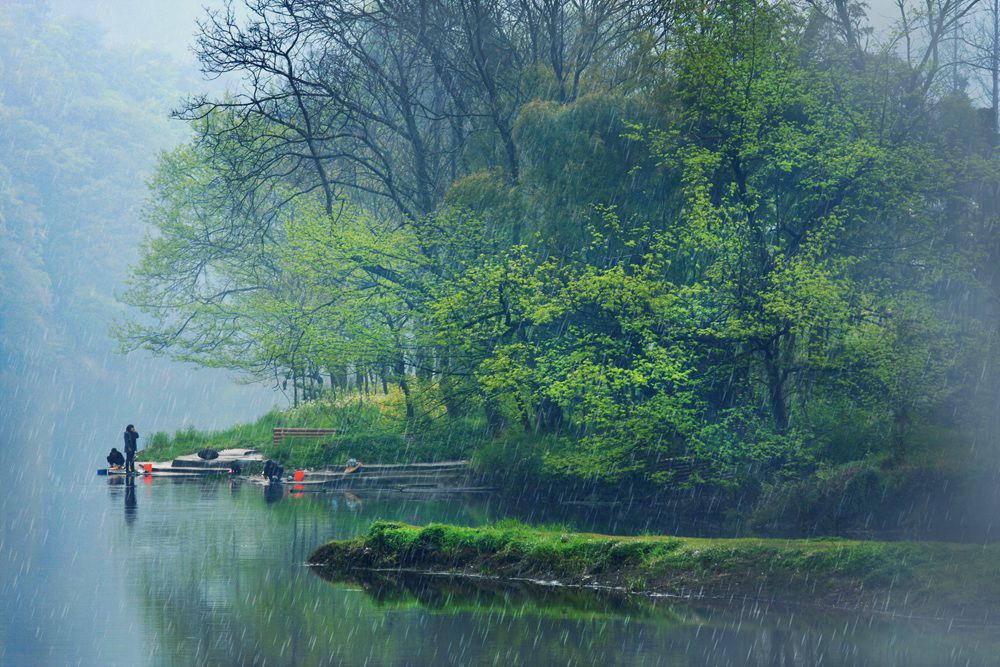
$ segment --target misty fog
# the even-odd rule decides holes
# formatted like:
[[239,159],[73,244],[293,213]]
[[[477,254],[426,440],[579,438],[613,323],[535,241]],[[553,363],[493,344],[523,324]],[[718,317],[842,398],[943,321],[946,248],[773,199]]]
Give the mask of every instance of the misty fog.
[[[661,2],[657,0],[373,0],[0,0],[0,467],[0,664],[380,664],[996,665],[1000,475],[1000,168],[1000,5],[963,0]],[[138,475],[105,459],[130,423],[139,430]]]

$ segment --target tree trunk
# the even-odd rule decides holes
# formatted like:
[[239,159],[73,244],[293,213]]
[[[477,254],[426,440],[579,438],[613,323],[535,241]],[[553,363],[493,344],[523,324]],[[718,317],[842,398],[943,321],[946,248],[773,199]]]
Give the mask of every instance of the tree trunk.
[[992,0],[991,12],[992,28],[992,42],[990,56],[991,94],[991,127],[995,133],[1000,122],[1000,0]]
[[491,437],[496,437],[503,430],[504,422],[502,412],[494,401],[490,399],[486,399],[484,406],[485,413],[487,421],[487,434]]
[[449,365],[446,361],[442,361],[442,366],[440,370],[440,380],[439,385],[441,394],[445,407],[447,416],[451,418],[456,418],[460,416],[462,412],[462,402],[458,393],[459,385],[455,380],[453,375],[450,374]]
[[404,395],[404,399],[406,408],[406,418],[411,421],[415,415],[415,411],[409,386],[407,381],[405,371],[406,369],[404,357],[399,356],[395,365],[395,370],[397,377],[397,381]]
[[358,394],[359,398],[359,404],[361,401],[363,396],[364,378],[364,370],[359,366],[355,366],[355,372],[356,390]]
[[892,439],[892,458],[896,461],[901,461],[904,456],[906,448],[906,440],[909,433],[911,420],[911,411],[909,405],[903,404],[898,406],[894,412]]
[[563,413],[560,406],[547,397],[543,397],[536,413],[536,418],[535,431],[557,432],[562,424],[563,420]]
[[785,433],[789,423],[788,410],[785,395],[785,382],[787,378],[787,372],[780,367],[779,355],[774,348],[778,343],[773,343],[764,351],[765,367],[767,376],[770,405],[776,431],[780,433]]

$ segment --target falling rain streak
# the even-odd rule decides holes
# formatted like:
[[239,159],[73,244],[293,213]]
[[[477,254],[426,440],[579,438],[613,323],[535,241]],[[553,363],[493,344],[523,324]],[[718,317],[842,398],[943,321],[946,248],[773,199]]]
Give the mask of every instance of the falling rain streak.
[[[1000,338],[997,120],[1000,115],[1000,3],[949,0],[789,5],[755,0],[692,4],[639,0],[341,2],[333,0],[5,0],[0,19],[0,487],[0,665],[991,665],[1000,653],[997,600],[955,599],[970,587],[949,559],[941,581],[913,582],[903,564],[875,572],[892,597],[862,610],[808,578],[808,596],[720,587],[658,591],[641,576],[621,587],[591,575],[503,577],[471,570],[354,571],[334,577],[305,563],[321,544],[365,536],[375,521],[466,526],[545,525],[566,545],[579,533],[706,538],[814,536],[815,552],[847,536],[873,546],[914,539],[921,559],[949,541],[994,554],[1000,498]],[[363,476],[377,464],[472,458],[476,485],[443,493],[425,477],[357,492],[262,484],[253,471],[223,479],[94,475],[128,423],[139,425],[141,449],[156,452],[228,442],[263,449],[290,468],[337,466],[358,455]],[[270,427],[296,422],[328,429],[324,440],[292,435],[280,451]],[[942,613],[900,613],[923,586],[942,592]],[[718,571],[718,580],[760,575],[776,565],[760,559],[741,571]],[[877,553],[861,564],[837,553],[832,571],[878,569]],[[980,595],[996,590],[995,578],[974,582]]]

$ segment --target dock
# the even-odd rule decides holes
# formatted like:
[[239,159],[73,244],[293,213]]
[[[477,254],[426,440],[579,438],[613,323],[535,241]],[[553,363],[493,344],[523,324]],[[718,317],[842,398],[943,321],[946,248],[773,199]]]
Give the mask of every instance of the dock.
[[412,493],[471,492],[482,492],[491,490],[483,486],[481,477],[473,472],[466,460],[426,463],[392,464],[364,464],[354,472],[346,473],[343,468],[329,468],[305,471],[303,482],[310,482],[325,489],[361,490],[366,489],[386,489]]
[[155,476],[207,476],[223,474],[228,474],[233,465],[238,464],[242,469],[253,468],[258,468],[263,465],[264,457],[260,452],[252,449],[235,448],[219,450],[218,458],[211,460],[203,460],[195,454],[180,456],[171,461],[162,462],[136,461],[136,471],[141,474],[146,472],[148,465]]
[[[338,466],[303,469],[301,480],[287,480],[296,473],[294,469],[285,469],[286,482],[301,490],[315,491],[338,490],[389,490],[418,494],[449,493],[475,493],[493,491],[484,484],[482,477],[473,471],[466,460],[437,462],[392,464],[363,464],[352,472],[346,472],[345,466]],[[267,483],[259,474],[265,459],[260,452],[250,449],[225,449],[219,451],[219,458],[205,461],[194,454],[178,457],[168,462],[136,462],[137,470],[141,475],[149,464],[153,475],[168,477],[203,477],[228,474],[233,464],[238,464],[243,471],[240,479],[256,483]]]
[[[286,471],[286,484],[295,491],[334,491],[387,490],[418,494],[449,493],[484,493],[494,490],[484,485],[481,476],[473,472],[467,461],[447,461],[445,462],[398,464],[364,464],[357,470],[349,473],[342,467],[334,467],[303,470],[303,479],[287,481],[288,471]],[[268,483],[259,476],[250,476],[250,481],[263,484]]]

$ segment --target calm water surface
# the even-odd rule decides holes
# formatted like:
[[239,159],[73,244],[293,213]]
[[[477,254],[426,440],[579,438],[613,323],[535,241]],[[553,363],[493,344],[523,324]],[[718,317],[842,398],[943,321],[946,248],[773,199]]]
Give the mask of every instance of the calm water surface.
[[[0,662],[5,665],[574,665],[994,665],[1000,648],[995,630],[951,628],[947,624],[878,619],[815,609],[764,607],[740,600],[707,604],[633,598],[483,581],[479,585],[440,577],[330,583],[302,564],[322,541],[359,534],[377,517],[421,524],[437,520],[472,525],[498,519],[503,512],[483,498],[437,498],[350,494],[267,495],[262,487],[242,483],[141,479],[132,487],[118,479],[80,477],[25,494],[26,504],[7,496],[0,556],[2,563]],[[583,515],[576,522],[591,529],[599,518]]]

